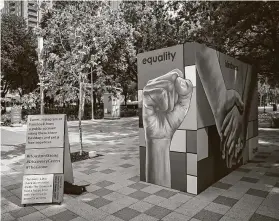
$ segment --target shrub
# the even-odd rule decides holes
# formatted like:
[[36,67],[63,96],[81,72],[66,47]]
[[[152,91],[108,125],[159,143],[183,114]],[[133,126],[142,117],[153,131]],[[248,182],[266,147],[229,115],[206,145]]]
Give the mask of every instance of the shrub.
[[279,112],[274,112],[276,113],[272,113],[271,116],[271,126],[274,128],[279,128]]
[[11,126],[11,114],[9,113],[5,114],[4,113],[1,117],[1,121],[3,122],[3,126]]
[[139,116],[139,112],[137,108],[136,109],[132,108],[134,109],[129,109],[129,108],[125,106],[121,106],[120,111],[120,117],[130,117]]
[[104,115],[103,107],[102,109],[100,108],[96,110],[95,109],[94,118],[95,119],[103,119]]
[[[78,106],[74,106],[70,105],[72,106],[60,107],[56,106],[50,107],[45,107],[44,111],[46,115],[47,114],[66,114],[67,116],[67,120],[69,121],[73,121],[78,120]],[[139,112],[137,106],[133,105],[135,106],[121,106],[120,109],[120,117],[128,117],[139,116]],[[22,111],[22,117],[23,121],[26,121],[28,115],[35,115],[40,114],[40,110],[39,107],[35,107],[29,108],[31,107],[27,108],[23,108]],[[94,111],[94,119],[103,119],[104,117],[104,113],[103,106],[102,104],[100,105],[96,105]],[[85,105],[84,112],[83,120],[90,120],[91,118],[91,106],[89,105]]]

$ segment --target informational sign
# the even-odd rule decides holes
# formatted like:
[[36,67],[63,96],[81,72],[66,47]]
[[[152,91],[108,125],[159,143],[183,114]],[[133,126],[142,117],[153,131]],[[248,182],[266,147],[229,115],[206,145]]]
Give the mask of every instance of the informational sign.
[[43,148],[45,149],[26,149],[25,154],[25,163],[24,174],[42,174],[59,173],[63,173],[63,167],[64,149],[62,148],[52,148],[51,151],[47,148]]
[[59,203],[63,201],[64,187],[64,180],[70,183],[74,182],[73,177],[73,173],[70,155],[70,149],[66,116],[64,115],[29,115],[27,125],[27,138],[25,154],[25,160],[22,193],[22,204],[49,203]]
[[11,123],[14,124],[20,124],[22,119],[22,111],[21,107],[12,107],[11,110]]
[[27,143],[26,148],[28,149],[39,148],[63,147],[64,145],[64,131],[65,119],[65,115],[29,115],[28,117],[27,132],[27,137],[26,141]]
[[23,179],[22,196],[22,204],[48,203],[53,202],[61,202],[63,199],[63,187],[64,183],[63,174],[47,174],[43,175],[24,175]]
[[22,196],[22,204],[26,204],[33,203],[31,204],[40,203],[47,203],[52,202],[53,186],[53,179],[54,175],[52,174],[46,174],[44,175],[24,175],[23,179]]

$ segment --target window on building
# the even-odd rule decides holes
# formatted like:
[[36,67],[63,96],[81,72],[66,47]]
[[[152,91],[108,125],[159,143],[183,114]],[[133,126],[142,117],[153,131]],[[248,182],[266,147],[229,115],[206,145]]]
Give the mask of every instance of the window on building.
[[28,18],[33,19],[37,19],[37,15],[28,14]]

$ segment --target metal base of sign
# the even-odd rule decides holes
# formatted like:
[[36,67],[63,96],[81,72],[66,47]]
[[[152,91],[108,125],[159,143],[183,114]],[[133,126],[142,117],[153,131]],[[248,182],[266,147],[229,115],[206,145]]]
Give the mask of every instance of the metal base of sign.
[[[40,205],[45,204],[50,205],[48,204],[55,205],[60,205],[63,203],[61,202],[54,202],[50,203],[43,203]],[[39,205],[37,204],[20,204],[24,207],[28,206],[27,205],[31,206],[34,205]]]

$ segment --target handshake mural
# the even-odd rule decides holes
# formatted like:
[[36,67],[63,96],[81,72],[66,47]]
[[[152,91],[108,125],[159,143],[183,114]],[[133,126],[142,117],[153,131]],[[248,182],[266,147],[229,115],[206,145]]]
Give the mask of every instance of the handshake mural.
[[[180,126],[188,112],[190,106],[193,89],[193,85],[191,81],[183,78],[182,71],[175,69],[164,75],[149,81],[143,90],[143,124],[145,132],[146,144],[146,181],[152,183],[171,187],[170,162],[169,150],[172,138],[175,132]],[[220,136],[220,149],[223,158],[226,162],[227,167],[231,168],[233,163],[240,161],[245,143],[247,124],[243,123],[244,119],[245,105],[239,93],[233,89],[227,90],[220,67],[216,51],[207,47],[203,47],[200,51],[196,53],[196,68],[215,119],[217,129]]]

